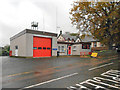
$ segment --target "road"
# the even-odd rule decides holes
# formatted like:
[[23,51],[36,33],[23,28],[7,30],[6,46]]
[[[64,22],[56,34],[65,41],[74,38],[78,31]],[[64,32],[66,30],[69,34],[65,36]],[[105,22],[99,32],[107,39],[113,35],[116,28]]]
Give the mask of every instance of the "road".
[[[82,58],[78,56],[59,57],[43,58],[17,58],[3,57],[2,60],[2,88],[14,88],[18,88],[22,90],[32,88],[68,88],[68,87],[76,85],[78,83],[91,79],[91,80],[95,77],[100,77],[102,73],[106,72],[110,70],[119,70],[120,72],[120,59],[117,54],[112,56],[100,58]],[[2,89],[4,90],[6,89]]]

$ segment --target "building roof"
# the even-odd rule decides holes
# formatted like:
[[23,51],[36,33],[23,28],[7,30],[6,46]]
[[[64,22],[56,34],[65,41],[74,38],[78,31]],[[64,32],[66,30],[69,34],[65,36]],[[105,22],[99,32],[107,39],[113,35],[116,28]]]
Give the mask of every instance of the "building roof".
[[72,36],[70,32],[65,32],[65,35],[64,33],[63,35],[61,30],[60,33],[58,37],[56,38],[59,38],[61,36],[67,41],[69,38],[72,42],[72,40],[76,41],[79,37],[80,41],[82,41],[80,37],[81,36],[76,35],[78,36]]
[[82,42],[90,42],[99,41],[95,39],[94,40],[93,36],[85,36],[82,40]]
[[10,38],[10,40],[12,40],[18,37],[27,33],[33,34],[44,35],[57,37],[57,34],[55,33],[48,32],[36,30],[28,29],[26,29],[24,30]]
[[66,41],[69,37],[71,41],[73,38],[75,41],[76,37],[77,36],[72,36],[69,34],[62,34],[62,35]]
[[91,44],[91,42],[64,42],[60,41],[62,42],[59,41],[56,43],[61,44]]

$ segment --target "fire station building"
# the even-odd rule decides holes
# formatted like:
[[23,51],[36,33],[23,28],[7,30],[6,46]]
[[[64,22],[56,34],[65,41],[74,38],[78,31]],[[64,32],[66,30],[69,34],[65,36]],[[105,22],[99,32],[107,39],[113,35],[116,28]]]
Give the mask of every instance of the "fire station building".
[[10,50],[11,56],[15,56],[30,57],[46,57],[57,56],[57,34],[55,33],[46,32],[42,31],[27,29],[24,30],[14,36],[10,38]]

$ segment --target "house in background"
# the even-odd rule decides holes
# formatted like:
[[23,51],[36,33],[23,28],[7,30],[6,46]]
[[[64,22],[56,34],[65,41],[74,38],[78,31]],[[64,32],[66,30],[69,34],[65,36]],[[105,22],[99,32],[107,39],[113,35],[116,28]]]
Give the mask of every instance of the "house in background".
[[57,41],[60,42],[70,42],[74,43],[77,42],[81,42],[82,41],[79,36],[79,34],[76,36],[72,36],[70,32],[65,32],[65,35],[64,33],[63,35],[61,30],[60,33],[58,37],[57,36]]
[[82,38],[82,42],[91,42],[91,50],[94,51],[104,50],[108,50],[109,49],[98,40],[94,39],[93,36],[84,36],[86,37]]
[[62,34],[62,31],[60,31],[60,33],[57,38],[57,42],[59,54],[62,55],[81,55],[79,54],[84,53],[89,54],[87,53],[91,52],[91,47],[90,49],[91,42],[82,42],[81,38],[80,38],[79,34],[75,36],[72,36],[71,33],[67,32],[64,33],[66,34]]

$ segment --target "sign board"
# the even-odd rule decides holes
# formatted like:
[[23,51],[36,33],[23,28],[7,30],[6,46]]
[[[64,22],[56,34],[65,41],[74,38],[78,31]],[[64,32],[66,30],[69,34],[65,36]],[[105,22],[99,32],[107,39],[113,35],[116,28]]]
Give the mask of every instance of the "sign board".
[[93,57],[97,57],[98,53],[92,53],[91,56]]
[[52,50],[57,50],[57,48],[53,48]]

